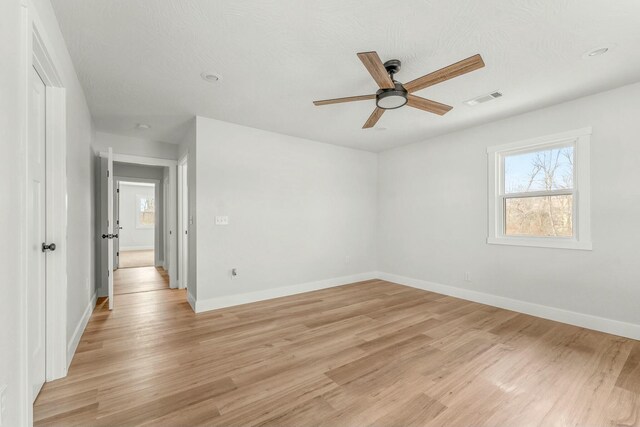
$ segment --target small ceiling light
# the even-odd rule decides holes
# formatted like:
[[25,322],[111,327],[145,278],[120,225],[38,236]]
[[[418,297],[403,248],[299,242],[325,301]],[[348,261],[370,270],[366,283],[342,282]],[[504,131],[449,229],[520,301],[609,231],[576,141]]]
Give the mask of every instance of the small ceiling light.
[[151,127],[150,125],[142,123],[138,123],[136,126],[137,129],[144,130],[150,129]]
[[602,55],[606,53],[610,50],[610,47],[600,47],[589,50],[582,55],[583,58],[586,58],[598,56]]
[[405,105],[408,101],[407,97],[408,93],[401,83],[395,83],[395,88],[391,89],[381,89],[377,91],[376,98],[376,104],[379,108],[387,110],[388,109],[394,109],[399,108]]
[[201,75],[202,79],[208,82],[213,83],[220,81],[222,78],[219,74],[208,72],[202,72]]

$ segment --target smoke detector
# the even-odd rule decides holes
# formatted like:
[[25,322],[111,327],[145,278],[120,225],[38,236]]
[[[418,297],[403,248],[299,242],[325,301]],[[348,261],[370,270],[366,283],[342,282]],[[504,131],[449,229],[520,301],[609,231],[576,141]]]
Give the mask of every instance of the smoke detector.
[[500,91],[495,91],[488,94],[482,95],[466,101],[464,101],[465,104],[469,106],[473,106],[490,101],[497,98],[502,97],[503,95]]

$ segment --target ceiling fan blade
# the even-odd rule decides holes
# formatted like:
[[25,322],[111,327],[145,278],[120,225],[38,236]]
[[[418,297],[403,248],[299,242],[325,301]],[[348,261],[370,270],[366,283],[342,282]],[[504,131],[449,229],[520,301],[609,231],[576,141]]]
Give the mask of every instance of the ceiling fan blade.
[[404,84],[405,89],[409,92],[415,92],[428,87],[481,68],[485,66],[481,56],[477,54],[468,58],[416,79]]
[[389,89],[394,88],[394,84],[376,51],[372,52],[363,52],[356,54],[360,59],[378,85],[382,89]]
[[375,109],[363,126],[363,129],[371,128],[374,127],[384,112],[385,110],[378,107],[375,108]]
[[407,105],[419,109],[439,115],[444,115],[454,107],[444,104],[440,103],[427,99],[410,94],[409,93],[408,98]]
[[365,95],[348,97],[331,99],[315,101],[313,101],[314,105],[318,106],[332,104],[348,102],[367,100],[375,99],[377,95],[373,94],[371,95]]

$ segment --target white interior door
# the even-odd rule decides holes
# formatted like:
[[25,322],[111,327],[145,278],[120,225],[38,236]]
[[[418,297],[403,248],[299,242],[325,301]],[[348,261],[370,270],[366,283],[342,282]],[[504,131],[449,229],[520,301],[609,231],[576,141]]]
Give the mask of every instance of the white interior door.
[[107,263],[108,283],[108,292],[109,310],[112,310],[114,306],[114,293],[113,282],[114,260],[113,246],[114,230],[114,224],[113,205],[114,200],[113,196],[114,192],[113,171],[113,155],[112,148],[108,147],[107,174],[107,232],[108,246],[107,253],[108,259]]
[[32,390],[32,402],[36,398],[45,381],[46,375],[46,255],[48,249],[46,238],[46,134],[45,125],[46,105],[45,101],[46,87],[36,70],[32,68],[30,78],[30,89],[28,131],[28,208],[27,212],[28,230],[28,246],[29,250],[28,261],[28,320],[29,377]]

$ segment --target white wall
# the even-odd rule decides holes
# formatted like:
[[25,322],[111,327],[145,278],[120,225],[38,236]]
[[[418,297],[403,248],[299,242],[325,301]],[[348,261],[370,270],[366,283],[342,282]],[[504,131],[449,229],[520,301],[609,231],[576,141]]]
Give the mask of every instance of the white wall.
[[137,195],[154,198],[155,196],[155,187],[153,186],[121,182],[120,185],[120,225],[122,228],[119,233],[119,237],[120,251],[147,249],[154,249],[154,236],[155,232],[154,228],[138,228],[136,225],[136,205]]
[[[380,271],[427,281],[640,325],[640,263],[636,252],[640,228],[640,83],[595,95],[381,153],[379,157],[379,219],[378,242]],[[487,147],[579,128],[593,126],[591,154],[591,198],[593,251],[487,245]],[[471,272],[472,282],[464,282],[464,272]]]
[[[197,188],[197,202],[198,237],[197,248],[197,303],[209,299],[238,294],[261,291],[374,271],[376,262],[375,236],[377,192],[376,183],[377,158],[375,154],[311,141],[204,118],[197,117]],[[213,220],[215,215],[228,215],[229,226],[215,226]],[[239,275],[232,279],[230,270],[237,267]],[[194,157],[190,156],[190,169]]]
[[26,283],[21,272],[21,226],[24,216],[20,209],[24,189],[16,177],[23,176],[25,160],[21,145],[26,103],[23,77],[27,71],[23,64],[29,59],[20,41],[27,28],[22,28],[23,3],[38,16],[43,28],[43,36],[50,44],[51,52],[66,90],[67,114],[66,128],[68,232],[66,242],[60,242],[60,248],[67,248],[67,345],[71,341],[94,294],[93,279],[93,171],[91,143],[93,137],[92,122],[86,102],[58,26],[54,13],[48,0],[36,0],[29,2],[6,0],[0,3],[0,55],[2,62],[0,73],[0,141],[4,161],[0,173],[0,193],[4,199],[0,209],[0,224],[3,230],[2,244],[0,248],[0,268],[3,277],[0,288],[0,387],[6,385],[3,421],[4,425],[27,425],[31,406],[26,402],[24,338],[19,335],[25,326],[24,300],[20,297]]
[[154,141],[142,138],[138,138],[127,136],[118,135],[102,132],[96,132],[93,147],[96,152],[107,151],[108,147],[113,147],[113,153],[133,155],[173,160],[177,159],[179,148],[177,144],[173,144],[162,142]]
[[0,227],[3,231],[0,248],[0,269],[2,276],[0,283],[0,389],[5,388],[5,410],[2,421],[9,426],[25,425],[27,405],[21,399],[26,393],[24,373],[26,356],[23,351],[22,328],[26,327],[22,306],[21,293],[26,283],[20,272],[21,268],[19,254],[21,243],[20,225],[22,216],[19,207],[21,203],[20,186],[16,187],[16,177],[21,176],[23,156],[20,149],[23,118],[24,95],[21,91],[22,79],[21,51],[19,42],[21,34],[21,15],[22,9],[20,0],[2,0],[0,4],[0,57],[3,61],[0,69],[0,148],[3,158],[3,165],[0,169],[0,194],[2,198],[0,205]]

